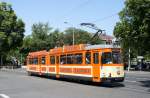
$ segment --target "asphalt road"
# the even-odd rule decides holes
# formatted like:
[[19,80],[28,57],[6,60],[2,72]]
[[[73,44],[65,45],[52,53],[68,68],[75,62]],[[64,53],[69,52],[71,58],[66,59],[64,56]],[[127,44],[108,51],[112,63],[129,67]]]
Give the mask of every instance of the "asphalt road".
[[28,76],[25,70],[19,69],[15,70],[0,70],[0,98],[150,98],[150,72],[127,72],[125,81],[123,83],[119,83],[107,84],[109,83],[98,85],[98,84],[78,82],[77,81],[59,80],[52,79],[48,78],[33,76]]

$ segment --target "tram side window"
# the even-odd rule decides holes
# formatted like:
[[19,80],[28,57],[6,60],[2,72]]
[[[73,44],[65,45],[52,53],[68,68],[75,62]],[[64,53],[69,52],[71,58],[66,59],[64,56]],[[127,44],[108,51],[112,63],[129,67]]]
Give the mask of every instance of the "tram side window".
[[32,58],[29,58],[29,64],[33,64],[33,62]]
[[66,55],[61,55],[60,58],[60,64],[66,64]]
[[55,56],[50,56],[50,64],[55,64]]
[[98,64],[99,62],[99,53],[94,53],[93,56],[94,64]]
[[81,59],[83,58],[82,53],[77,53],[79,54],[75,54],[74,57],[75,61],[74,59],[74,64],[82,64],[83,60]]
[[67,57],[67,64],[73,64],[73,54],[68,54]]
[[37,65],[38,63],[38,58],[33,58],[33,64]]
[[86,64],[91,64],[91,52],[86,52],[86,59],[85,57]]
[[41,64],[45,64],[45,57],[42,57]]

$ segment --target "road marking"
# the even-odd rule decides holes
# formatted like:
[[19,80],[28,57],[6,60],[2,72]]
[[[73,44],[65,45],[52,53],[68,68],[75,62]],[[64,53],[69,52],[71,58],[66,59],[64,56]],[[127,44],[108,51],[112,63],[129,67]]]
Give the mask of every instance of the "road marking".
[[145,80],[149,80],[150,78],[146,78],[142,77],[142,78],[130,77],[124,77],[129,79],[132,78],[140,80],[144,80],[143,79]]
[[150,78],[137,78],[135,79],[144,80],[142,79],[146,80],[149,80]]
[[137,81],[125,80],[125,82],[133,83],[140,84],[141,84],[141,83]]
[[124,88],[123,89],[134,91],[144,93],[150,94],[148,91],[147,93],[147,89],[139,89],[128,87]]
[[124,72],[128,74],[128,73],[131,74],[129,73],[133,74],[137,73],[135,74],[142,74],[140,75],[146,74],[150,74],[149,72],[141,71],[128,71],[130,72],[126,71]]
[[137,82],[137,81],[125,80],[127,82],[135,82],[133,83]]
[[0,94],[0,97],[5,98],[10,98],[10,97],[4,94]]

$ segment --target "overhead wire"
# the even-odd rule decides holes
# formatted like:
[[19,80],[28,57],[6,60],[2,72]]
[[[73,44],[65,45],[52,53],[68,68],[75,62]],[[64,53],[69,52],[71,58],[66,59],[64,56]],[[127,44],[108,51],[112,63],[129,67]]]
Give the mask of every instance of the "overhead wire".
[[[59,19],[62,19],[60,20],[67,18],[68,15],[72,15],[70,14],[81,8],[82,6],[82,8],[90,3],[92,0],[85,0],[87,1],[83,2],[76,6],[72,8],[68,11],[62,15],[61,15]],[[104,17],[91,21],[91,23],[97,23],[108,19],[113,17],[114,16],[118,15],[118,11],[117,13],[114,13],[110,15]]]
[[93,0],[85,0],[87,1],[83,2],[72,8],[59,17],[59,19],[62,19],[69,15],[72,15],[70,14],[81,8],[82,6],[82,8],[88,4],[91,3],[89,2]]
[[95,20],[93,21],[91,21],[91,23],[95,23],[106,20],[107,19],[112,18],[114,16],[118,15],[118,13],[114,13],[114,14],[109,15]]

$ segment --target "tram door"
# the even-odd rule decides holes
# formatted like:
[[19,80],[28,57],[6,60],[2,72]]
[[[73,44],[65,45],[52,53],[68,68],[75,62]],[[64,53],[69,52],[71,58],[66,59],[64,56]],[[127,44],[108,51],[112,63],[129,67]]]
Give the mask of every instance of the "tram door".
[[57,78],[61,77],[59,75],[59,56],[57,54],[56,59],[56,78]]
[[42,61],[42,56],[40,56],[38,57],[38,61],[37,70],[39,75],[43,74],[42,73],[41,67]]
[[92,55],[92,59],[93,71],[93,81],[96,82],[100,82],[100,59],[99,52],[98,51],[94,51]]
[[46,56],[40,56],[39,60],[40,62],[40,64],[38,66],[39,71],[39,75],[43,75],[41,74],[44,73],[42,74],[47,73],[47,67]]

